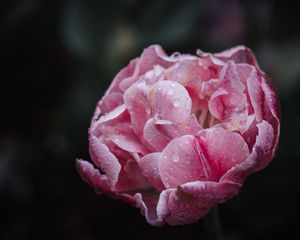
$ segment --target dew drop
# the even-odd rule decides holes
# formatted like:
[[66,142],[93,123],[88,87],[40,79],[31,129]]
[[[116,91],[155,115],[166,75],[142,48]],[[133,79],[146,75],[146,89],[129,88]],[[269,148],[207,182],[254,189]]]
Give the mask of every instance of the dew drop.
[[175,107],[179,107],[180,105],[180,101],[179,100],[175,100],[173,103],[174,108]]
[[171,83],[171,86],[174,87],[177,85],[175,83]]
[[172,161],[176,163],[179,162],[179,158],[178,155],[175,154],[172,159]]
[[150,108],[146,108],[145,110],[147,114],[150,114],[151,112]]

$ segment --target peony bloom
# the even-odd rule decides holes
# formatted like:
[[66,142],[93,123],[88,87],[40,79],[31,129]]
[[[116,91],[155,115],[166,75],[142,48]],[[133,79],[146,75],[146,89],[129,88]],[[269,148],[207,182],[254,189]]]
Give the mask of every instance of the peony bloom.
[[198,51],[197,56],[177,53],[168,56],[158,44],[145,49],[140,57],[133,60],[117,74],[109,88],[97,105],[89,130],[89,147],[92,163],[82,160],[77,160],[77,166],[81,177],[95,189],[97,193],[104,193],[112,197],[124,199],[140,209],[149,224],[159,226],[166,224],[175,225],[191,223],[207,214],[212,207],[229,199],[237,194],[247,176],[251,173],[266,167],[273,157],[278,142],[279,132],[278,101],[276,95],[269,84],[266,75],[261,71],[251,50],[242,45],[217,54],[206,53]]

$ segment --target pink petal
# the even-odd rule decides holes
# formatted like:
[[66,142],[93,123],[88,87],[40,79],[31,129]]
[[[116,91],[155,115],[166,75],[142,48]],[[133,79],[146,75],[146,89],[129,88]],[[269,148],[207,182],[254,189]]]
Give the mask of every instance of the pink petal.
[[173,64],[172,59],[168,57],[162,48],[158,45],[152,45],[144,50],[139,60],[134,72],[134,76],[139,76],[145,73],[150,70],[156,65],[160,65],[164,67],[169,67]]
[[172,81],[159,81],[153,85],[149,92],[149,100],[153,110],[159,119],[168,120],[175,123],[181,122],[186,120],[189,116],[191,112],[192,103],[189,95],[187,91],[183,86],[176,82]]
[[220,120],[224,120],[231,117],[243,115],[247,114],[247,99],[244,93],[245,87],[243,83],[240,80],[238,73],[237,73],[235,64],[230,60],[224,67],[221,72],[220,75],[221,82],[220,87],[216,92],[214,92],[209,102],[209,109],[212,115]]
[[216,127],[212,128],[206,129],[199,133],[198,140],[205,157],[209,164],[212,170],[210,174],[213,180],[217,180],[230,169],[236,165],[244,161],[249,155],[249,150],[247,145],[241,135],[235,132],[227,131],[220,127]]
[[219,53],[213,54],[213,56],[225,62],[232,60],[236,63],[247,63],[254,66],[261,71],[256,60],[255,56],[251,50],[251,49],[248,48],[244,46],[237,46],[230,49]]
[[145,217],[148,223],[154,226],[162,226],[166,223],[165,222],[164,220],[169,213],[168,202],[169,196],[171,192],[172,191],[168,189],[161,192],[160,194],[157,192],[150,195],[143,194],[143,195],[139,193],[135,194],[136,202],[136,206],[141,209],[142,214],[146,216]]
[[105,175],[100,173],[98,169],[95,169],[93,165],[90,163],[86,161],[80,159],[76,159],[76,164],[78,171],[82,178],[84,180],[95,189],[98,193],[105,192],[109,192],[110,190],[110,185],[106,176]]
[[112,93],[122,93],[122,91],[119,86],[122,81],[126,78],[131,77],[134,73],[134,71],[138,62],[138,58],[131,60],[128,66],[124,68],[116,75],[108,89],[105,94],[106,95],[108,95]]
[[168,143],[171,140],[169,136],[165,135],[159,128],[159,127],[156,123],[155,119],[153,118],[152,118],[148,120],[145,126],[143,134],[145,139],[149,144],[155,151],[161,151]]
[[111,111],[119,106],[123,104],[123,95],[120,93],[111,93],[106,95],[99,101],[98,106],[101,110],[101,113],[104,114],[105,114]]
[[257,121],[260,122],[262,119],[262,108],[264,96],[258,74],[257,74],[256,70],[253,70],[247,80],[247,87],[251,102],[251,104],[254,110]]
[[142,174],[141,170],[138,164],[135,160],[131,159],[125,160],[126,161],[122,163],[122,169],[120,172],[119,176],[119,180],[116,185],[115,188],[115,192],[120,195],[125,194],[134,194],[137,192],[145,191],[148,189],[152,188],[147,180]]
[[169,213],[165,220],[168,224],[173,225],[179,225],[188,224],[196,221],[200,218],[204,216],[209,212],[209,208],[199,208],[189,196],[183,193],[179,190],[180,188],[175,189],[171,193],[168,201]]
[[205,209],[210,208],[217,204],[224,202],[231,198],[238,193],[239,189],[240,189],[241,185],[237,183],[226,181],[222,182],[200,181],[196,181],[194,182],[190,182],[180,186],[177,191],[180,191],[183,196],[191,201],[195,205],[199,208]]
[[277,96],[275,92],[271,87],[266,79],[263,76],[262,81],[262,87],[265,97],[263,113],[264,111],[263,118],[266,120],[273,126],[275,138],[274,141],[273,154],[275,153],[278,142],[280,130],[280,123],[279,119],[280,115],[279,110],[279,101]]
[[134,84],[124,92],[124,102],[130,114],[130,117],[132,125],[134,131],[137,136],[143,136],[143,130],[146,123],[148,119],[152,117],[151,107],[148,100],[148,86],[144,83],[146,82],[139,82]]
[[168,121],[164,120],[160,120],[156,118],[149,119],[146,124],[144,130],[144,137],[147,142],[152,146],[155,151],[162,151],[165,147],[173,138],[180,137],[184,135],[195,135],[202,129],[197,120],[195,115],[190,115],[186,121],[179,123],[175,123]]
[[249,174],[266,166],[273,157],[273,147],[276,140],[274,137],[274,132],[272,126],[267,122],[263,120],[263,121],[257,124],[258,130],[258,134],[256,138],[256,141],[254,145],[251,153],[246,160],[237,165],[228,171],[219,181],[232,181],[238,183],[242,183]]
[[90,145],[90,154],[93,161],[95,165],[101,169],[104,172],[108,179],[111,189],[113,189],[118,180],[118,177],[121,170],[121,166],[118,160],[114,155],[108,148],[108,147],[100,142],[96,137],[92,135],[89,139]]
[[144,176],[146,177],[153,187],[155,187],[158,191],[162,191],[165,188],[162,182],[159,171],[158,166],[158,161],[159,163],[161,157],[161,153],[157,153],[152,153],[148,154],[140,159],[139,162],[140,169],[141,169]]
[[173,139],[166,147],[163,151],[161,160],[159,162],[159,169],[162,181],[166,188],[176,187],[187,182],[190,182],[200,180],[210,180],[210,174],[211,170],[205,158],[201,148],[198,142],[194,136],[189,135],[185,135],[185,136],[178,138]]

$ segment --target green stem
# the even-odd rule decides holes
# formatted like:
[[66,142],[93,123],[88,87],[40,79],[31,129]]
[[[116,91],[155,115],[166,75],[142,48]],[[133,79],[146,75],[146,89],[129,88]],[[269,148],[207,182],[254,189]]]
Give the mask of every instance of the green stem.
[[207,234],[207,239],[212,240],[222,240],[222,233],[221,226],[218,214],[218,209],[216,205],[204,219],[204,222]]

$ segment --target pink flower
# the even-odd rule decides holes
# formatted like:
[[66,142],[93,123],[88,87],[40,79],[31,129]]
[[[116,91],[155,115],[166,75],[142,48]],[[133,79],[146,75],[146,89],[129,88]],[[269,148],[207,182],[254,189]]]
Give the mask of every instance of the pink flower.
[[89,131],[89,147],[92,163],[82,160],[76,160],[81,177],[100,193],[104,193],[115,198],[121,198],[140,208],[149,224],[159,226],[166,223],[173,225],[185,224],[193,222],[207,214],[212,207],[229,199],[236,195],[248,175],[267,166],[273,157],[278,141],[279,134],[278,99],[269,84],[266,75],[261,71],[251,50],[242,45],[217,54],[206,53],[198,51],[197,56],[176,53],[168,57],[159,45],[147,47],[140,57],[133,60],[117,74],[103,98],[98,102]]

